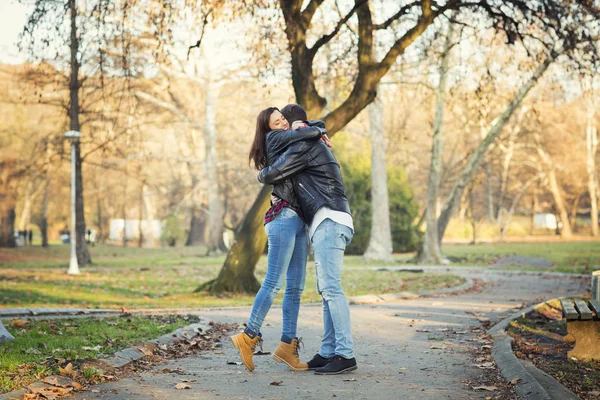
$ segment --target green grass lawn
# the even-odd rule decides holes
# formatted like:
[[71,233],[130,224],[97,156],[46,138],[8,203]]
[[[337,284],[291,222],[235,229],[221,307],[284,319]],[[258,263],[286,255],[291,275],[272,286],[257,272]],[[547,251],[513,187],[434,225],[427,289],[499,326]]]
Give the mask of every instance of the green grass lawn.
[[[250,295],[227,294],[216,296],[193,292],[200,284],[216,277],[226,257],[205,257],[201,248],[186,248],[144,249],[99,245],[91,249],[94,264],[90,266],[82,267],[80,276],[67,275],[68,263],[68,246],[53,246],[47,249],[36,247],[17,249],[0,249],[0,260],[3,264],[0,270],[0,307],[47,307],[154,308],[227,306],[252,304],[254,296]],[[465,280],[450,274],[421,274],[363,270],[349,267],[343,273],[343,286],[348,296],[379,293],[426,290],[460,285]],[[309,261],[307,265],[307,279],[302,301],[321,301],[316,290],[314,263]],[[264,279],[266,271],[266,257],[263,256],[257,265],[255,273],[260,282]],[[345,261],[348,266],[369,265],[362,258],[348,256]],[[280,303],[282,299],[281,292],[275,301]]]
[[[508,255],[516,255],[532,257],[543,257],[554,263],[554,267],[542,269],[546,271],[580,273],[584,274],[600,269],[600,241],[594,242],[545,242],[523,243],[497,243],[470,245],[444,245],[442,249],[443,253],[454,261],[454,265],[487,265],[493,263],[498,257]],[[539,268],[529,267],[523,267],[524,270],[540,270]]]
[[[0,393],[15,390],[44,377],[59,372],[58,367],[63,367],[70,362],[76,363],[85,359],[93,359],[116,352],[135,343],[153,339],[194,322],[196,317],[172,316],[139,316],[113,317],[104,319],[82,318],[55,320],[30,320],[20,327],[14,327],[10,320],[3,321],[15,336],[15,341],[3,343],[0,347]],[[87,377],[101,371],[87,370],[83,368],[82,373]],[[15,320],[18,326],[26,320]]]

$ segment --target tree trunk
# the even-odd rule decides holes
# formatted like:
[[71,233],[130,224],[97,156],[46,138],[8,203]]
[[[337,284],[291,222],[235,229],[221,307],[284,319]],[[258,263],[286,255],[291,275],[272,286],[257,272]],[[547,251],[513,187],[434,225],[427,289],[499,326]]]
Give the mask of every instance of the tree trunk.
[[597,196],[598,186],[595,159],[598,146],[598,135],[595,123],[595,110],[593,98],[588,99],[587,115],[586,138],[586,164],[588,176],[588,191],[590,198],[591,212],[591,234],[594,236],[598,236],[598,201]]
[[536,177],[530,179],[524,184],[521,187],[519,191],[513,200],[510,208],[505,218],[502,223],[500,230],[500,241],[504,241],[504,236],[509,226],[512,216],[522,197],[526,192],[533,182],[540,178]]
[[[80,66],[77,58],[79,49],[79,40],[77,36],[77,9],[76,0],[69,0],[70,16],[70,65],[71,69],[69,87],[70,97],[70,101],[68,113],[70,120],[70,128],[71,130],[80,132],[79,110],[79,95],[80,83],[78,75]],[[86,229],[84,209],[84,203],[82,173],[82,166],[83,160],[81,156],[80,144],[78,141],[75,146],[76,156],[76,249],[78,264],[81,266],[89,264],[92,262],[85,240],[85,233]]]
[[140,187],[139,195],[138,218],[138,248],[142,248],[144,239],[142,228],[144,209],[144,187],[143,183]]
[[40,228],[42,240],[42,247],[46,248],[49,246],[48,239],[48,209],[50,190],[51,173],[47,171],[44,193],[40,215]]
[[192,187],[190,199],[191,205],[190,227],[186,241],[185,246],[196,246],[205,244],[204,232],[205,228],[205,220],[202,215],[200,204],[200,198],[196,195],[198,190],[199,180],[193,170],[193,166],[188,162],[188,170],[191,176],[191,183]]
[[123,247],[127,247],[128,238],[127,237],[128,233],[127,226],[127,185],[128,187],[127,170],[125,174],[123,190],[122,199],[122,208],[121,210],[123,222],[124,220],[122,243]]
[[582,193],[578,193],[573,202],[571,206],[571,210],[570,215],[571,215],[570,220],[570,227],[572,231],[573,232],[577,232],[576,220],[578,207],[580,199],[581,199]]
[[552,52],[540,66],[536,70],[526,83],[519,89],[512,100],[501,115],[494,120],[485,138],[474,151],[450,193],[447,200],[444,204],[441,215],[438,221],[438,240],[441,242],[451,217],[455,212],[465,187],[471,182],[479,164],[491,143],[495,140],[509,120],[516,109],[528,93],[535,85],[539,79],[558,56],[558,52]]
[[535,228],[535,216],[539,207],[538,206],[538,200],[537,193],[534,193],[532,197],[532,211],[531,222],[530,235],[533,235]]
[[559,216],[562,223],[562,227],[560,229],[560,233],[563,238],[570,238],[573,236],[568,216],[568,213],[563,200],[557,180],[555,171],[552,168],[548,173],[549,187],[554,199],[555,206]]
[[223,207],[221,201],[217,170],[216,141],[216,106],[218,87],[213,81],[211,74],[211,66],[207,64],[205,76],[205,121],[203,129],[206,156],[205,157],[205,165],[207,184],[208,224],[209,231],[207,245],[207,253],[212,255],[219,254],[226,249],[223,242],[223,234],[224,230],[223,217]]
[[30,229],[31,219],[32,195],[33,177],[29,175],[26,185],[24,195],[24,200],[23,207],[19,221],[18,228],[20,231],[24,231]]
[[372,199],[371,207],[372,211],[370,240],[364,256],[367,260],[372,260],[393,261],[392,254],[393,250],[390,221],[387,175],[386,144],[384,125],[384,114],[383,105],[379,96],[368,107],[370,123],[370,139],[372,151],[371,177],[372,185],[371,195]]
[[453,25],[450,22],[448,30],[440,68],[440,78],[436,96],[436,105],[433,129],[432,145],[426,208],[426,229],[423,246],[418,256],[419,263],[440,264],[443,262],[440,246],[441,240],[438,236],[438,201],[442,162],[443,136],[443,121],[445,106],[445,100],[447,80],[447,76],[452,40]]
[[247,214],[239,230],[236,234],[236,238],[218,277],[200,286],[196,291],[206,291],[217,293],[226,291],[235,292],[241,292],[255,294],[260,289],[260,284],[254,275],[255,266],[264,250],[267,240],[266,234],[262,228],[264,220],[264,213],[268,207],[270,198],[271,186],[264,185],[258,195],[257,198]]
[[151,200],[150,198],[151,194],[146,183],[144,183],[142,188],[143,192],[143,199],[146,216],[146,248],[150,248],[152,246],[153,236],[153,228],[154,212],[152,206]]

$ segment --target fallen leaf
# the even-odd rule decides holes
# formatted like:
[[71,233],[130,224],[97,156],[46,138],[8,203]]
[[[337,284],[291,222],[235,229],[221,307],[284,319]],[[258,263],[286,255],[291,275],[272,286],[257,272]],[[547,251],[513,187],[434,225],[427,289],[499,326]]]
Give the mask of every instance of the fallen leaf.
[[73,381],[71,384],[72,387],[76,390],[80,391],[84,390],[84,387],[80,384],[77,382]]
[[348,378],[350,379],[345,379],[342,381],[347,382],[353,382],[358,380],[355,378]]
[[492,392],[498,389],[494,386],[475,386],[471,388],[474,390],[484,390]]
[[92,389],[91,392],[94,393],[100,393],[100,390],[96,389]]
[[177,390],[187,389],[191,389],[191,385],[190,385],[187,383],[179,383],[175,386]]
[[61,375],[66,376],[71,376],[73,377],[77,375],[77,372],[73,370],[73,367],[71,363],[70,363],[64,368],[59,367],[59,371]]
[[271,382],[270,385],[276,386],[280,386],[283,382],[284,381],[273,381],[275,382]]
[[16,319],[12,321],[12,325],[15,327],[19,328],[22,327],[29,322],[28,320]]
[[58,379],[57,378],[53,378],[47,377],[45,378],[41,381],[50,385],[57,386],[62,386],[58,381]]
[[431,344],[433,345],[430,345],[430,349],[445,349],[448,347],[445,345],[435,344]]
[[242,365],[242,362],[238,362],[228,361],[227,364],[230,365]]
[[509,382],[513,385],[515,385],[522,379],[518,377],[517,377],[515,378]]
[[483,349],[490,349],[493,347],[490,345],[484,345],[480,347]]

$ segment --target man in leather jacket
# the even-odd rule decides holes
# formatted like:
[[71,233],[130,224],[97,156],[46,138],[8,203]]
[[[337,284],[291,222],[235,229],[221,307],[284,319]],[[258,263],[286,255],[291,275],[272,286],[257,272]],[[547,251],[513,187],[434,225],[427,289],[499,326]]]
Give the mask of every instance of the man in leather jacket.
[[[353,238],[354,230],[349,204],[345,192],[339,165],[326,144],[321,141],[302,141],[293,144],[271,164],[259,172],[259,181],[269,184],[276,184],[290,178],[303,215],[309,227],[309,237],[313,247],[317,279],[317,288],[322,297],[324,325],[324,332],[320,350],[308,364],[309,369],[314,369],[316,374],[330,375],[353,371],[358,367],[353,352],[353,344],[349,306],[341,285],[341,278],[344,250]],[[306,113],[302,107],[291,103],[280,111],[292,125],[297,121],[307,121]]]

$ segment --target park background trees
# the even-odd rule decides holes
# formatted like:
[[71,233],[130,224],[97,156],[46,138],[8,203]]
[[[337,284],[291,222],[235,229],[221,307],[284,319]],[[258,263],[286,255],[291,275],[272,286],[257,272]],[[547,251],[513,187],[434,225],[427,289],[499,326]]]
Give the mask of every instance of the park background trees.
[[[560,215],[563,237],[571,231],[597,234],[592,227],[578,224],[578,218],[597,212],[597,84],[594,77],[594,27],[587,22],[599,13],[592,4],[545,1],[544,7],[529,9],[528,1],[478,2],[449,1],[441,5],[427,1],[393,4],[380,1],[292,1],[266,2],[244,1],[206,2],[181,0],[180,7],[170,7],[158,1],[124,1],[114,2],[97,1],[75,15],[81,31],[74,42],[91,43],[73,52],[68,12],[56,36],[48,36],[52,51],[34,56],[27,65],[2,65],[2,98],[6,124],[0,134],[3,145],[0,161],[0,186],[3,245],[11,245],[11,230],[35,224],[54,240],[68,222],[68,178],[67,152],[61,135],[72,126],[75,104],[79,104],[84,139],[80,144],[81,214],[79,230],[92,226],[103,240],[107,239],[110,219],[164,220],[164,238],[152,237],[154,244],[196,245],[202,254],[226,251],[223,231],[236,233],[220,276],[202,288],[211,290],[252,291],[259,287],[253,269],[266,244],[261,218],[267,207],[270,189],[259,185],[246,160],[256,114],[266,106],[298,102],[307,108],[310,118],[323,118],[334,141],[334,152],[340,161],[358,230],[349,252],[382,259],[392,256],[386,237],[390,237],[393,251],[421,250],[422,261],[440,263],[439,243],[445,235],[473,240],[530,233],[528,228],[510,222],[542,211]],[[389,216],[372,218],[372,209],[384,208],[381,173],[371,174],[373,166],[386,169]],[[148,233],[140,229],[130,241],[125,234],[121,245],[145,246]],[[42,37],[39,30],[31,30],[34,45]],[[390,218],[389,229],[373,221]],[[443,134],[443,146],[431,144]],[[572,23],[561,23],[570,12]],[[439,84],[445,70],[446,84]]]

